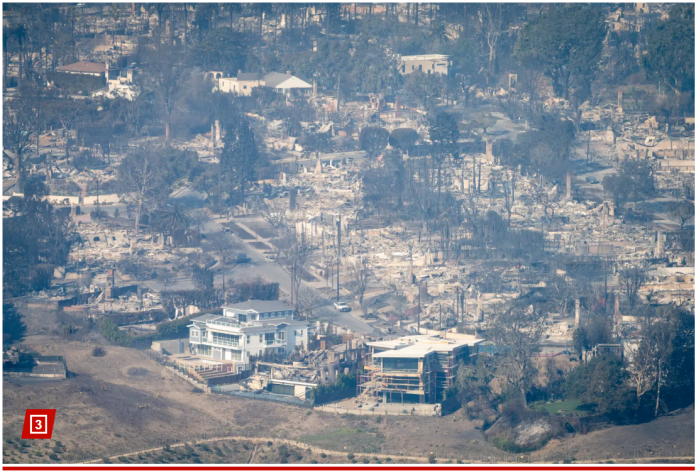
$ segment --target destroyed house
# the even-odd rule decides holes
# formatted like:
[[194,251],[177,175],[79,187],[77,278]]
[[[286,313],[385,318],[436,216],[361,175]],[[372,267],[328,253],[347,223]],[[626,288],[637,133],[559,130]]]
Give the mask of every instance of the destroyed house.
[[191,353],[203,358],[219,361],[229,361],[235,364],[235,371],[240,372],[248,368],[251,358],[267,355],[285,355],[296,349],[305,349],[308,343],[307,322],[293,319],[293,310],[282,302],[250,300],[246,302],[223,306],[223,315],[206,314],[193,319],[188,327]]
[[445,391],[454,385],[457,370],[461,362],[468,363],[477,353],[477,346],[485,340],[471,336],[458,335],[458,339],[446,339],[430,335],[400,337],[399,339],[366,343],[370,352],[365,361],[365,372],[359,376],[358,392],[361,396],[381,398],[384,403],[441,403],[445,398]]

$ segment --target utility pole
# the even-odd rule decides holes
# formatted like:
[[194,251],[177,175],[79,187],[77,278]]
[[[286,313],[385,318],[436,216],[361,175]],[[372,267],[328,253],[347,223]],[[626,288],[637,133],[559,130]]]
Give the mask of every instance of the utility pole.
[[339,301],[340,293],[340,251],[341,245],[340,247],[341,241],[341,216],[339,212],[337,223],[337,273],[336,300]]
[[337,89],[337,114],[340,110],[340,89],[341,79],[340,74],[338,78]]
[[443,306],[439,305],[439,331],[442,331],[442,307]]
[[421,306],[421,302],[420,287],[419,285],[418,294],[418,301],[417,320],[417,331],[419,335],[420,333],[420,322]]

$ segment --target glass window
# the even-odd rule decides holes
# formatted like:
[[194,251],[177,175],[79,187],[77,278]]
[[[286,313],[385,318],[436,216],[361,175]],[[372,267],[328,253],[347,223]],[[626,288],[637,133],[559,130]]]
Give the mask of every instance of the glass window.
[[230,334],[221,333],[213,332],[213,343],[216,344],[228,346],[235,346],[235,347],[239,345],[239,336],[230,335]]
[[268,344],[273,344],[275,340],[275,333],[265,333],[264,337],[265,339],[265,343]]
[[247,335],[246,338],[246,342],[248,345],[251,341],[250,340],[250,335]]
[[277,331],[277,336],[278,340],[285,340],[285,331],[283,330],[281,331]]
[[212,350],[211,346],[205,345],[198,345],[197,350],[198,355],[204,356],[208,356],[208,357],[212,356]]
[[244,314],[238,314],[237,316],[240,322],[247,322],[247,316]]
[[259,343],[263,343],[263,335],[259,335]]

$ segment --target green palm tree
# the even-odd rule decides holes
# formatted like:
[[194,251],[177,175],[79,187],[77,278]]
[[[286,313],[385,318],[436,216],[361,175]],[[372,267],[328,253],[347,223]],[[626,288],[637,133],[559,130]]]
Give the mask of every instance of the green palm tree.
[[162,210],[159,211],[156,220],[156,226],[162,231],[174,234],[180,234],[186,232],[191,224],[191,218],[183,207],[180,204],[166,205]]
[[429,42],[432,44],[437,43],[440,45],[445,45],[449,44],[450,40],[447,31],[446,25],[442,22],[438,22],[432,26],[429,36]]

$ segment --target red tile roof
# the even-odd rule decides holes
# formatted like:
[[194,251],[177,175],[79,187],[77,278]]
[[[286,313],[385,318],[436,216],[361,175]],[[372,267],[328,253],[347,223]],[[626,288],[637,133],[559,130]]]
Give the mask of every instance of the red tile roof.
[[106,69],[105,63],[85,62],[79,62],[71,64],[62,66],[55,68],[59,71],[73,72],[96,73],[104,73]]

